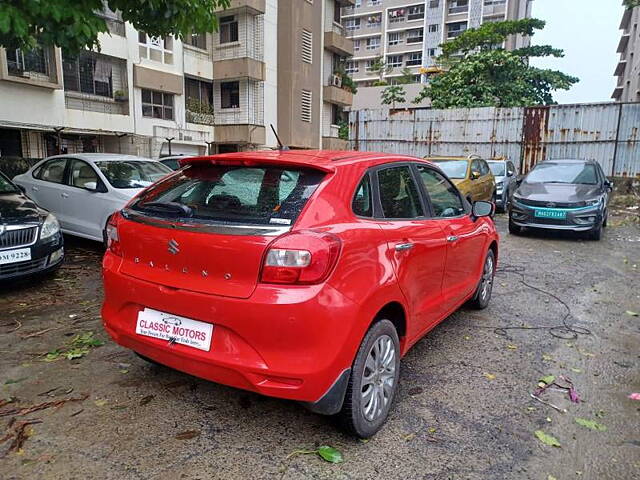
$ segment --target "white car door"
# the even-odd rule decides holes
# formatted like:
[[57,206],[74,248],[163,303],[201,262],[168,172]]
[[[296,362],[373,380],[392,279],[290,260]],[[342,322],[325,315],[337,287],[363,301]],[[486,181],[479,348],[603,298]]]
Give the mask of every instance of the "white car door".
[[25,173],[21,178],[17,179],[17,183],[22,185],[25,189],[28,196],[40,206],[52,212],[58,219],[63,229],[65,228],[66,220],[66,216],[62,206],[61,188],[64,182],[67,160],[66,158],[55,158],[45,162],[33,171],[33,175],[29,172]]
[[68,182],[64,187],[63,206],[69,218],[70,232],[79,236],[95,240],[102,241],[106,218],[114,210],[113,200],[104,183],[99,177],[93,166],[84,160],[76,159],[70,159]]

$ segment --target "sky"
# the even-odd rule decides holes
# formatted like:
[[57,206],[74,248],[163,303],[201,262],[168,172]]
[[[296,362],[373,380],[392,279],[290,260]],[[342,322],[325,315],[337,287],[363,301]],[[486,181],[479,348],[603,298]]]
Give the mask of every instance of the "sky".
[[545,29],[536,33],[532,40],[534,44],[548,44],[564,50],[565,58],[537,59],[531,63],[538,67],[556,69],[580,78],[580,82],[567,91],[557,91],[553,96],[558,103],[586,103],[610,101],[617,80],[612,76],[620,55],[615,52],[621,36],[619,26],[623,11],[621,0],[533,0],[532,16],[547,21]]

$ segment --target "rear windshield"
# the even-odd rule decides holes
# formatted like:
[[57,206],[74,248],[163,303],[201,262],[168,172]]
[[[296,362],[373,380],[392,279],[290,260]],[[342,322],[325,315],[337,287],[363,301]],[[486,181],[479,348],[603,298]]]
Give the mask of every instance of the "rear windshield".
[[460,161],[437,161],[435,162],[448,177],[452,179],[462,179],[466,178],[467,174],[468,162],[462,160]]
[[207,165],[205,166],[191,166],[148,190],[132,204],[130,208],[156,217],[177,218],[189,218],[219,222],[261,225],[290,225],[295,221],[306,203],[324,177],[324,173],[313,169],[293,168],[284,168],[277,166],[252,167],[220,165]]
[[95,164],[105,176],[110,184],[115,188],[119,189],[140,188],[144,188],[154,183],[173,171],[170,168],[157,161],[124,160],[122,161],[96,161]]

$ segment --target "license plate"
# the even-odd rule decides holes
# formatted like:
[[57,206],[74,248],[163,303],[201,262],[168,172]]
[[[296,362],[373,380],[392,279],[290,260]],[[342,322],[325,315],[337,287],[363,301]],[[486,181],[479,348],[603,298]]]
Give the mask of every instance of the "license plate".
[[550,209],[536,209],[534,216],[540,218],[544,218],[565,219],[566,217],[566,211],[562,210]]
[[169,343],[177,343],[205,351],[209,351],[211,343],[213,329],[213,325],[183,317],[147,308],[138,313],[136,328],[136,333],[140,335],[147,336],[167,341]]
[[4,264],[8,264],[25,261],[31,260],[31,248],[23,248],[19,249],[4,251],[0,252],[0,265]]

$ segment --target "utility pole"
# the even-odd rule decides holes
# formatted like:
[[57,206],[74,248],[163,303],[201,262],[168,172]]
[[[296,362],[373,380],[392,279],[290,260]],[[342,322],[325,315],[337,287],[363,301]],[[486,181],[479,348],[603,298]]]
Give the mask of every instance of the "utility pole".
[[165,137],[165,139],[168,143],[168,152],[170,156],[172,155],[172,151],[171,144],[175,137]]

